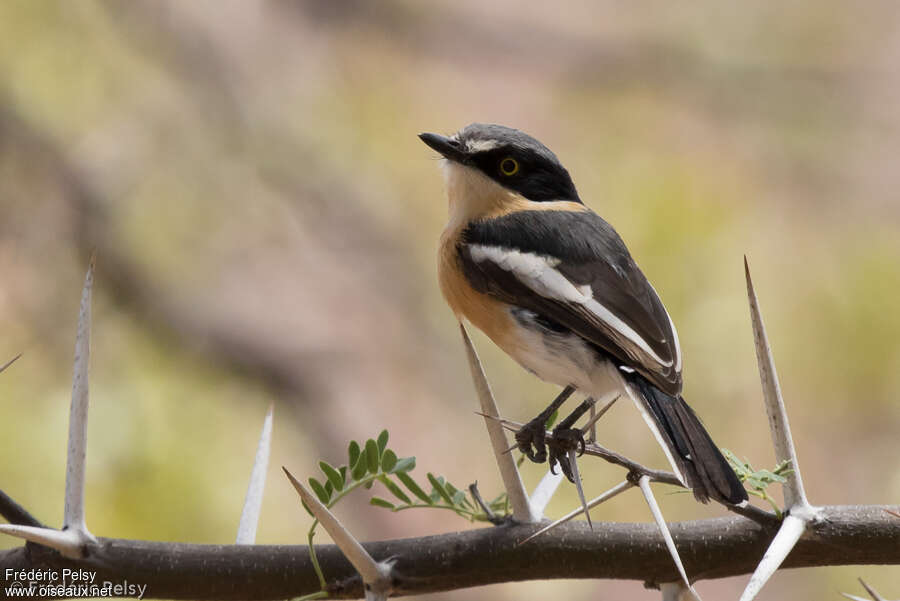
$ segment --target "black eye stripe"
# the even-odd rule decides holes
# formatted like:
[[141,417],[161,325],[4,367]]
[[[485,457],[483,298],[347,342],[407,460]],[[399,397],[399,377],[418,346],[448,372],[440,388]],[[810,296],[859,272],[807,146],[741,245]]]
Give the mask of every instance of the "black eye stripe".
[[[544,155],[529,148],[523,148],[513,144],[506,144],[502,146],[479,152],[474,152],[469,155],[469,164],[500,184],[534,201],[568,200],[580,202],[577,192],[568,173],[562,165]],[[511,173],[505,172],[503,162],[506,158],[516,161],[518,169]]]

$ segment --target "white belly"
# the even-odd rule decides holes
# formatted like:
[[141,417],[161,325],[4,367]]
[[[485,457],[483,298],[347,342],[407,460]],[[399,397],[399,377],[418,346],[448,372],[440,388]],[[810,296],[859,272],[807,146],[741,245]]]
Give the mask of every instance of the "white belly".
[[599,398],[615,390],[621,390],[623,382],[616,366],[601,356],[579,337],[573,334],[563,335],[548,333],[540,328],[518,326],[514,338],[514,348],[504,349],[522,366],[544,380],[564,387],[571,385],[583,393]]

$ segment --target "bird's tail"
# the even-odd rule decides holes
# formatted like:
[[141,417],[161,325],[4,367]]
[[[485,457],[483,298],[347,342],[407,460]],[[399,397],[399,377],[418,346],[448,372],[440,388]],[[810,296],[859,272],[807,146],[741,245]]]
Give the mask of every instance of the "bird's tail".
[[693,492],[698,501],[705,503],[711,498],[718,501],[737,504],[748,499],[746,491],[732,468],[721,453],[694,412],[680,396],[675,397],[664,393],[636,373],[634,378],[629,378],[634,399],[646,420],[665,447],[666,454]]

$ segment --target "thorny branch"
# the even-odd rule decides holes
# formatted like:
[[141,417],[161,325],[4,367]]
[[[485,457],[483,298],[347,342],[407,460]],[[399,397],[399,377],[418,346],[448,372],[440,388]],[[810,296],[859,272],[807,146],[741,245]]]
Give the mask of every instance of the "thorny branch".
[[[395,594],[419,594],[502,582],[562,578],[611,578],[640,580],[653,584],[674,581],[679,577],[654,523],[595,523],[593,533],[584,522],[570,522],[523,546],[517,543],[540,528],[540,524],[493,527],[417,538],[364,543],[365,549],[379,562],[391,557],[397,558]],[[8,568],[68,567],[96,570],[98,579],[147,583],[149,596],[176,599],[283,599],[318,590],[319,586],[305,546],[233,545],[199,545],[100,538],[83,561],[68,560],[47,549],[32,544],[0,553],[0,570]],[[877,564],[900,564],[900,521],[884,510],[900,511],[899,506],[825,506],[823,517],[800,542],[785,562],[784,567]],[[752,572],[776,530],[741,517],[728,517],[669,524],[688,573],[695,579],[719,578]],[[362,584],[352,567],[334,545],[317,546],[317,555],[328,578],[330,598],[362,597]],[[598,553],[603,553],[604,562],[595,561]]]

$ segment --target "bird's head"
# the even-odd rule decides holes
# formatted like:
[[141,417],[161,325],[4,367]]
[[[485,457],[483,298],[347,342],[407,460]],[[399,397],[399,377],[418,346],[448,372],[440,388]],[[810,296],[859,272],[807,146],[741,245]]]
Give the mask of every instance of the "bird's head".
[[[554,153],[536,139],[521,131],[500,125],[472,123],[450,137],[432,133],[419,134],[420,139],[446,159],[446,172],[451,205],[455,202],[454,194],[471,196],[475,195],[490,196],[492,187],[499,188],[532,202],[565,201],[581,202],[571,178]],[[466,204],[470,204],[475,198],[465,198]]]

